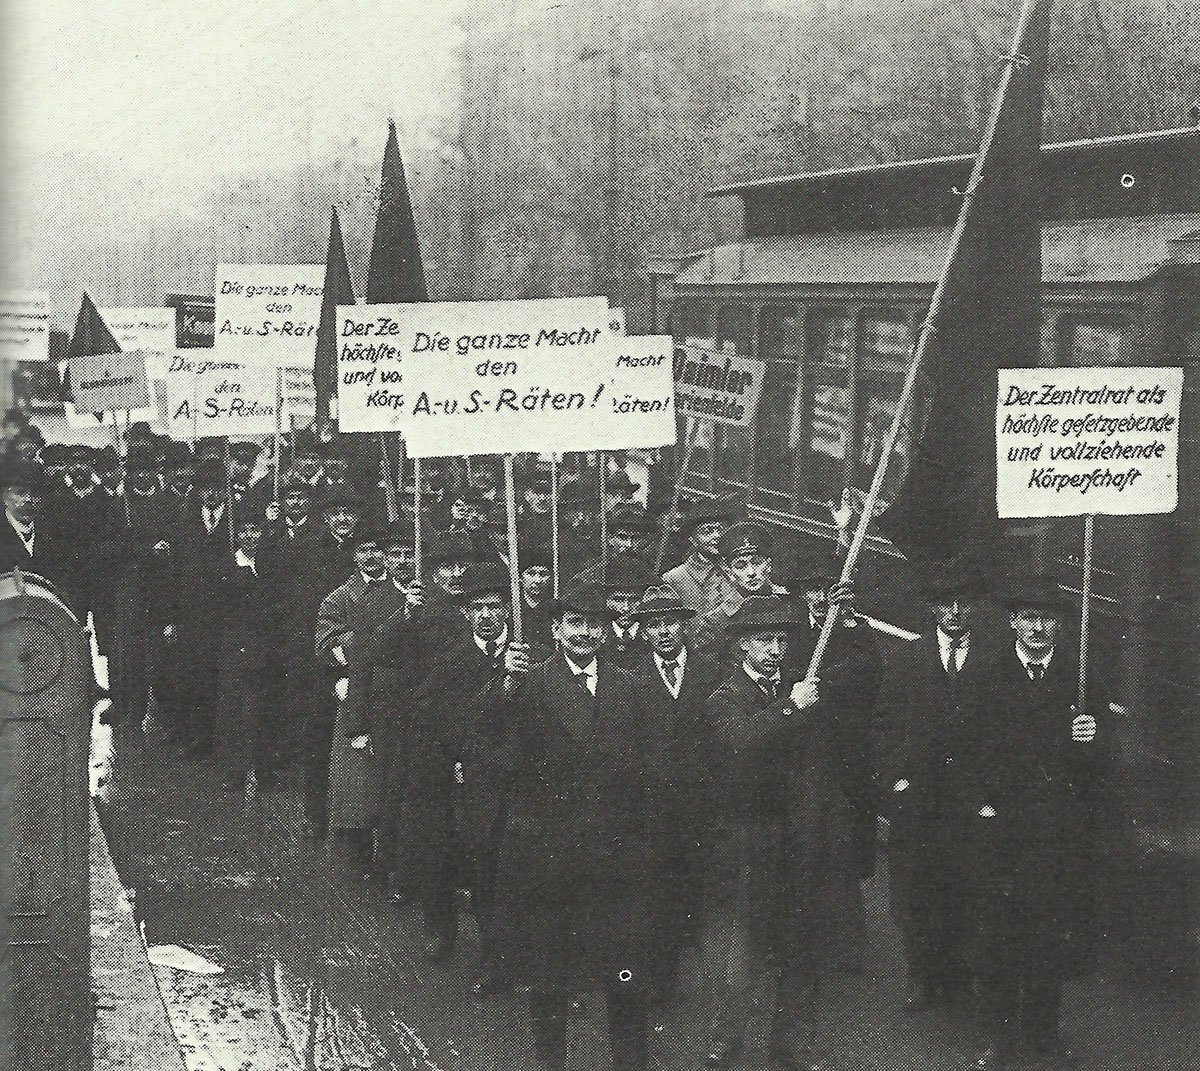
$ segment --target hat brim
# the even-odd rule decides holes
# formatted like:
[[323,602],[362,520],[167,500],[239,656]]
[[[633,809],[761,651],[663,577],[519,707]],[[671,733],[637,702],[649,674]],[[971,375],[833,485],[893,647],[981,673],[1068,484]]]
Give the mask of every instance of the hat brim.
[[631,616],[636,620],[645,620],[656,617],[677,617],[687,621],[696,616],[696,610],[681,603],[675,603],[670,605],[645,607],[637,609]]

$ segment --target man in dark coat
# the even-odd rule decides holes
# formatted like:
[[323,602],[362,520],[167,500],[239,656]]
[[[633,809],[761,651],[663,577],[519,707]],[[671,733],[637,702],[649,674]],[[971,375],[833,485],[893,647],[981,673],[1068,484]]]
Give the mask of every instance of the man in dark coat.
[[191,512],[181,517],[170,538],[172,582],[163,636],[167,642],[156,685],[171,696],[177,719],[176,731],[192,754],[208,754],[212,749],[226,578],[233,562],[224,467],[218,462],[208,462],[198,468],[196,478],[198,500]]
[[983,639],[973,625],[985,586],[977,570],[944,567],[927,579],[926,593],[935,627],[900,653],[893,664],[878,701],[880,736],[888,745],[880,756],[886,815],[890,823],[888,842],[889,890],[892,914],[902,934],[909,971],[908,1012],[939,1004],[965,1011],[971,989],[968,905],[977,876],[972,872],[975,788],[969,773],[980,765],[980,705],[989,662]]
[[1104,683],[1089,666],[1086,705],[1078,705],[1079,665],[1063,634],[1069,604],[1054,576],[1036,575],[1010,589],[1006,599],[1014,642],[996,660],[984,697],[987,765],[979,771],[975,813],[981,854],[976,909],[981,1013],[993,1041],[973,1065],[985,1069],[1004,1062],[1019,1041],[1043,1056],[1071,1059],[1060,1043],[1058,1020],[1064,982],[1087,969],[1096,931],[1094,910],[1111,771],[1113,745]]
[[[710,855],[705,896],[705,948],[709,974],[717,995],[708,1064],[728,1067],[745,1044],[754,989],[764,983],[774,990],[775,1010],[769,1040],[771,1058],[783,1069],[823,1067],[815,1052],[817,1000],[823,981],[840,968],[853,968],[860,951],[862,920],[861,880],[871,872],[875,814],[866,721],[876,690],[857,658],[832,648],[817,678],[800,680],[811,648],[804,635],[814,607],[773,596],[751,596],[730,620],[731,639],[743,662],[709,700],[713,777],[718,790],[709,842]],[[852,594],[844,585],[831,593],[840,609]]]
[[72,569],[72,550],[68,536],[42,517],[44,479],[41,468],[36,463],[15,461],[0,466],[0,496],[3,500],[4,516],[0,521],[0,573],[10,572],[16,567],[42,576],[56,585],[73,608],[78,606]]
[[529,640],[550,647],[554,644],[551,633],[553,576],[552,569],[552,551],[548,544],[534,542],[523,544],[518,553],[521,577],[522,615],[524,631]]
[[449,650],[461,649],[471,632],[458,602],[469,570],[478,563],[474,542],[463,532],[428,540],[425,567],[432,582],[427,586],[414,579],[408,590],[408,608],[378,628],[349,687],[359,697],[351,707],[360,720],[347,729],[369,734],[385,772],[385,796],[379,821],[379,868],[392,871],[400,892],[425,905],[431,917],[426,952],[430,960],[442,960],[452,950],[455,933],[453,912],[446,913],[442,896],[446,879],[442,864],[445,854],[436,834],[443,826],[444,785],[432,804],[416,789],[426,778],[427,763],[418,762],[414,781],[410,760],[416,751],[418,727],[437,717],[442,703],[435,677]]
[[688,646],[684,624],[695,612],[666,586],[649,590],[633,615],[645,636],[641,659],[631,668],[646,721],[643,734],[648,808],[650,816],[652,860],[662,882],[653,900],[651,930],[656,949],[651,958],[657,982],[655,989],[665,996],[673,990],[680,952],[697,937],[702,883],[701,844],[711,791],[706,760],[708,699],[721,683],[720,667]]
[[656,524],[639,503],[628,503],[613,511],[607,519],[607,541],[602,555],[596,556],[590,548],[583,548],[589,563],[575,574],[571,582],[572,586],[585,587],[605,582],[610,564],[632,557],[643,557],[652,536],[657,530]]
[[632,676],[607,662],[600,652],[609,611],[602,588],[569,589],[557,604],[553,630],[561,652],[531,668],[528,651],[511,644],[492,722],[501,784],[506,786],[506,820],[500,843],[493,935],[496,962],[516,986],[528,986],[535,1049],[543,1067],[563,1071],[566,1061],[566,1023],[571,993],[601,988],[607,996],[613,1066],[620,1071],[642,1071],[648,1065],[647,1005],[652,947],[647,898],[657,886],[650,866],[642,736],[646,720]]
[[635,613],[647,589],[652,586],[654,579],[648,563],[637,555],[627,554],[609,561],[605,579],[599,582],[606,592],[610,621],[605,633],[604,651],[607,661],[628,671],[643,660],[647,650],[644,638],[641,634],[641,625]]

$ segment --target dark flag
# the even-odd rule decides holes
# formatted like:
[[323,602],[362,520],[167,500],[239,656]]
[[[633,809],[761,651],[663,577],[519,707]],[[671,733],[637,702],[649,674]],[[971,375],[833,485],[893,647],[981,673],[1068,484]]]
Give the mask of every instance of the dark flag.
[[1041,136],[1050,0],[1026,0],[1015,41],[1007,92],[1001,83],[992,137],[983,144],[974,194],[965,204],[958,224],[962,239],[947,270],[941,304],[931,307],[922,373],[930,389],[928,419],[914,430],[910,467],[891,506],[879,518],[879,527],[908,557],[919,563],[965,558],[985,560],[994,553],[999,530],[996,507],[995,410],[998,368],[1036,365],[1039,351],[1041,296]]
[[389,131],[382,164],[380,201],[369,260],[366,303],[402,303],[428,301],[428,295],[413,210],[400,154],[394,121],[389,121]]
[[317,334],[314,373],[316,396],[316,423],[319,429],[330,419],[331,399],[336,395],[337,356],[336,307],[356,304],[337,209],[332,210],[330,238],[328,247],[322,304]]
[[[73,333],[67,345],[66,359],[121,352],[121,348],[88,295],[84,293]],[[73,401],[74,397],[70,382],[69,366],[62,376],[63,396],[65,401]]]

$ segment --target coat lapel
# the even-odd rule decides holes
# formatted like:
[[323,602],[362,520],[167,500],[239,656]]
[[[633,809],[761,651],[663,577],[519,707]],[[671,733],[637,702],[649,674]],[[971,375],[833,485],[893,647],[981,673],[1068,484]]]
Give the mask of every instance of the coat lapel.
[[605,668],[601,662],[596,697],[592,697],[588,691],[576,678],[567,665],[564,657],[560,653],[552,658],[547,668],[547,696],[551,712],[573,742],[581,749],[590,748],[594,737],[595,710],[603,698],[606,682]]

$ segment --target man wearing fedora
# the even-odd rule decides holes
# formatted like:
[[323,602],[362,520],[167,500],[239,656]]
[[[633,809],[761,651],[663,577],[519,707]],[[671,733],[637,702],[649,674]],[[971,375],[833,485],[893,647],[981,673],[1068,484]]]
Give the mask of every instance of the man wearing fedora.
[[605,635],[604,652],[609,662],[629,671],[641,661],[647,649],[636,612],[644,594],[654,580],[648,564],[640,556],[628,554],[609,562],[602,585],[606,593],[610,619]]
[[747,1046],[755,999],[765,997],[772,1009],[768,1045],[772,1064],[787,1070],[818,1067],[814,1054],[816,982],[819,962],[836,951],[838,906],[849,867],[851,814],[827,740],[821,680],[797,680],[787,674],[788,655],[804,611],[799,602],[769,595],[748,596],[728,623],[731,646],[741,661],[711,697],[707,708],[709,743],[707,758],[713,790],[709,820],[703,833],[704,873],[701,935],[705,973],[712,999],[706,1066],[715,1069],[733,1067]]
[[725,532],[743,512],[740,500],[732,497],[720,497],[696,503],[683,519],[680,534],[687,542],[688,553],[684,561],[664,574],[663,580],[695,614],[705,614],[726,602],[733,592],[733,583],[722,565],[721,540]]
[[643,732],[646,720],[632,676],[609,662],[601,651],[609,615],[604,589],[570,587],[556,605],[553,628],[559,652],[535,667],[523,645],[509,645],[505,676],[496,694],[495,717],[485,724],[492,731],[499,781],[505,787],[506,819],[499,843],[493,942],[496,964],[516,986],[528,986],[535,1051],[542,1067],[563,1071],[567,1056],[566,1024],[571,997],[576,993],[601,989],[606,994],[613,1065],[619,1071],[643,1071],[648,1061],[647,993],[649,988],[650,920],[647,899],[655,887],[648,851]]
[[596,556],[596,547],[582,547],[577,544],[573,548],[576,553],[582,552],[589,564],[574,575],[570,585],[577,587],[588,587],[605,581],[609,569],[612,563],[634,557],[641,558],[648,542],[657,528],[656,523],[639,502],[621,503],[607,517],[607,541],[600,556]]
[[686,623],[696,612],[666,585],[648,590],[633,615],[644,637],[644,648],[632,671],[646,720],[643,733],[648,808],[651,819],[651,850],[661,884],[653,900],[651,932],[656,946],[651,959],[658,994],[669,995],[674,988],[680,952],[698,936],[703,868],[700,851],[711,791],[706,757],[708,700],[721,682],[720,667],[709,658],[693,650],[686,637]]
[[885,815],[889,820],[888,853],[890,907],[902,935],[909,972],[909,990],[904,1007],[911,1012],[942,1004],[962,1013],[969,1007],[972,983],[967,906],[973,885],[974,780],[971,772],[987,759],[978,752],[984,740],[979,728],[982,694],[991,657],[974,624],[986,586],[978,570],[958,563],[936,568],[925,582],[925,593],[933,627],[899,654],[881,691],[878,709],[881,738],[887,742],[880,757]]
[[1037,574],[1017,583],[1005,595],[1012,638],[997,660],[985,686],[983,730],[987,735],[987,765],[978,778],[973,819],[980,857],[976,927],[981,1014],[990,1044],[971,1065],[982,1070],[1002,1064],[1021,1043],[1061,1064],[1072,1062],[1059,1037],[1059,1014],[1064,983],[1088,968],[1097,926],[1094,916],[1113,748],[1105,685],[1089,665],[1086,702],[1079,705],[1079,660],[1064,632],[1070,605],[1054,576]]

